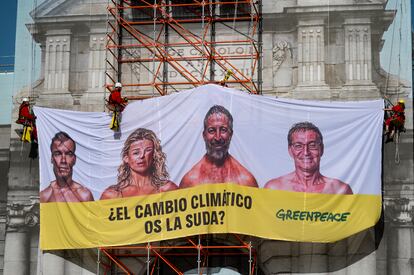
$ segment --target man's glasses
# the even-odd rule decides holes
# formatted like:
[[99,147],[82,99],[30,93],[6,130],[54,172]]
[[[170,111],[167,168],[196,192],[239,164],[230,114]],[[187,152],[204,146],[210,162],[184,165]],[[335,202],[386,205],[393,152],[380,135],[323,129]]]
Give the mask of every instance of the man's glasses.
[[307,146],[308,150],[313,150],[311,151],[319,150],[321,145],[320,142],[310,142],[306,144],[301,143],[297,142],[299,143],[293,143],[291,144],[292,148],[296,151],[303,151]]

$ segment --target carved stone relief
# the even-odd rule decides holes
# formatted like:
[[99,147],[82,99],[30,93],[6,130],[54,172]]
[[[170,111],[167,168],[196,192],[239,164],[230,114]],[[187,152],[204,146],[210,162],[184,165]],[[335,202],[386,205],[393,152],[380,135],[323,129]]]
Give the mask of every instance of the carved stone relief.
[[272,67],[274,82],[274,87],[288,87],[292,85],[292,65],[293,55],[291,45],[288,41],[284,40],[279,40],[275,45],[272,50]]
[[292,59],[292,53],[290,44],[286,41],[279,41],[273,49],[272,53],[273,59],[273,68],[275,72],[279,69],[281,65],[286,59],[289,55]]
[[27,227],[33,227],[39,225],[39,197],[31,197],[31,202],[18,203],[14,202],[8,203],[7,208],[7,213],[6,220],[8,231],[16,231],[20,229],[24,229]]

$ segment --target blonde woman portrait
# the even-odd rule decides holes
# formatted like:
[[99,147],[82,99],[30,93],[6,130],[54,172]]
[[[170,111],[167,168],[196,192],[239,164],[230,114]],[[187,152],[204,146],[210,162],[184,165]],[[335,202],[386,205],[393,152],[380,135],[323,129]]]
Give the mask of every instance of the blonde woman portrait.
[[162,148],[159,140],[153,131],[142,128],[138,128],[128,137],[121,152],[122,162],[118,169],[118,173],[117,184],[108,187],[102,194],[100,199],[110,199],[146,195],[169,191],[177,189],[177,185],[170,181],[166,165],[166,155],[162,152]]

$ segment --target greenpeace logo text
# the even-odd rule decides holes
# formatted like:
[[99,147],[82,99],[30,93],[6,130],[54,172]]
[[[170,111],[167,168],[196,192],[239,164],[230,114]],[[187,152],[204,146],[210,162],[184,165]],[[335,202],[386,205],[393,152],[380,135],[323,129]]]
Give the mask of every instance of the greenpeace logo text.
[[279,209],[276,213],[276,218],[283,221],[294,220],[306,221],[319,222],[346,222],[351,214],[350,212],[337,213],[331,212],[306,211],[294,210],[286,209]]

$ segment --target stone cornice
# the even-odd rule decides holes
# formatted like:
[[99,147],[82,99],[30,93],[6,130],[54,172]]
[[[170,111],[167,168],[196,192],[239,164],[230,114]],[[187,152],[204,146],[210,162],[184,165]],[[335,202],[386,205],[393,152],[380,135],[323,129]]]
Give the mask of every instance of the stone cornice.
[[[263,19],[265,20],[280,21],[280,24],[287,24],[286,15],[290,15],[290,20],[287,22],[293,22],[301,19],[304,20],[318,18],[326,20],[330,17],[330,21],[334,20],[344,21],[345,18],[354,18],[358,19],[363,18],[370,20],[370,22],[382,27],[380,29],[386,28],[390,25],[395,15],[395,11],[385,10],[383,5],[378,3],[367,3],[362,4],[329,6],[324,5],[295,7],[286,7],[283,9],[283,13],[275,12],[263,13]],[[383,22],[378,25],[378,21]]]
[[55,16],[45,17],[36,19],[35,23],[25,24],[30,33],[37,33],[44,29],[58,29],[64,27],[64,28],[71,27],[81,24],[83,25],[94,24],[101,24],[106,26],[106,14],[98,15],[92,15],[87,14],[83,15],[77,15]]
[[343,5],[329,5],[331,6],[323,5],[306,6],[296,7],[287,7],[283,10],[287,13],[306,13],[310,12],[314,13],[323,12],[353,12],[357,11],[361,13],[372,12],[376,12],[385,13],[383,4],[375,3],[364,3],[366,4]]
[[61,5],[68,0],[46,0],[35,9],[29,13],[32,18],[36,18],[42,16],[43,16],[50,12]]
[[94,30],[98,28],[106,29],[106,15],[97,15],[93,16],[85,15],[68,15],[70,16],[52,17],[46,17],[41,19],[37,19],[36,23],[26,24],[26,27],[33,37],[37,43],[43,43],[45,38],[46,32],[52,29],[54,30],[79,28],[80,27],[92,28]]

